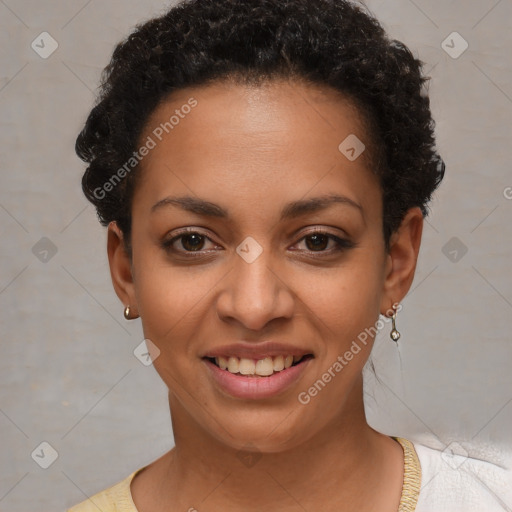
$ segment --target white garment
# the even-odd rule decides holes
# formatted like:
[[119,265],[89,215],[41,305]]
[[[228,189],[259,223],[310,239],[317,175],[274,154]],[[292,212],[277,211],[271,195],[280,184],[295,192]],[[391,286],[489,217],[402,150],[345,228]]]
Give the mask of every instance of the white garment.
[[[507,457],[502,453],[495,457],[484,457],[493,461],[480,459],[470,453],[466,455],[466,451],[459,443],[452,443],[447,450],[443,451],[429,447],[419,443],[413,442],[422,468],[421,490],[415,512],[495,512],[512,511],[512,471],[509,462],[504,462]],[[494,462],[499,459],[499,463]]]

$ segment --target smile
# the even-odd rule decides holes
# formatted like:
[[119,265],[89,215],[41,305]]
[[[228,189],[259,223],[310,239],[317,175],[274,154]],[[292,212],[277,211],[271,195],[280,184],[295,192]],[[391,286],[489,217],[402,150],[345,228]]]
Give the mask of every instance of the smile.
[[312,354],[295,356],[289,355],[267,356],[262,359],[256,359],[220,356],[202,358],[206,366],[208,375],[215,387],[220,391],[232,397],[245,400],[254,400],[267,399],[279,395],[298,383],[307,368],[314,358]]
[[310,353],[302,356],[282,355],[260,359],[239,358],[234,356],[228,357],[221,356],[213,358],[205,358],[221,369],[233,374],[238,375],[260,377],[268,377],[274,374],[301,363],[302,361],[313,357]]

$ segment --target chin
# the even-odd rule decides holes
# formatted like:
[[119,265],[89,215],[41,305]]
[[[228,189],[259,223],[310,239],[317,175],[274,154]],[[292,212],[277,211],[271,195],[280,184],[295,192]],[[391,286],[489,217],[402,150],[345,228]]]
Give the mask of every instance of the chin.
[[298,425],[296,414],[285,412],[261,415],[258,411],[243,414],[242,418],[236,415],[230,415],[231,421],[227,423],[221,419],[216,423],[208,427],[210,434],[220,442],[236,451],[242,450],[263,453],[279,453],[292,449],[305,442],[313,435],[312,425]]

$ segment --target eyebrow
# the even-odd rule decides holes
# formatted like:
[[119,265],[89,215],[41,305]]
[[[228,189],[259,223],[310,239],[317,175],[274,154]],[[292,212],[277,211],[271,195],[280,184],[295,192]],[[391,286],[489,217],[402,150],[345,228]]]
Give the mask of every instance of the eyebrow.
[[[336,194],[328,194],[322,196],[301,200],[294,201],[285,205],[281,212],[280,221],[296,218],[309,213],[314,213],[326,209],[334,204],[343,204],[358,209],[363,216],[363,207],[358,203],[348,197]],[[229,212],[217,204],[194,197],[190,196],[184,196],[182,197],[167,197],[154,204],[151,209],[151,213],[167,206],[176,206],[186,211],[203,216],[221,218],[229,218]]]

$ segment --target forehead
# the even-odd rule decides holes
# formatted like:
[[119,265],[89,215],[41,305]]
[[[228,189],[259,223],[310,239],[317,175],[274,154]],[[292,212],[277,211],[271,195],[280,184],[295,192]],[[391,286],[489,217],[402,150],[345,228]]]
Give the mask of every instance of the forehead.
[[[215,139],[222,139],[223,145],[229,146],[230,141],[235,149],[265,149],[266,145],[275,146],[281,143],[292,143],[306,139],[313,144],[335,142],[341,137],[356,133],[369,144],[362,112],[357,109],[353,101],[330,87],[290,80],[281,79],[264,82],[258,85],[247,85],[229,81],[218,81],[205,86],[184,89],[176,91],[163,100],[148,118],[142,135],[153,135],[160,142],[162,138],[169,139],[187,135],[194,130],[198,136],[208,134],[209,138],[196,140],[197,146],[205,146]],[[335,138],[328,138],[329,132]]]
[[[371,171],[369,151],[360,149],[371,146],[360,113],[351,101],[329,88],[284,80],[270,82],[260,85],[243,85],[225,82],[177,91],[158,106],[149,118],[140,139],[141,143],[152,140],[152,148],[142,162],[138,189],[153,202],[158,201],[177,188],[202,197],[222,194],[227,201],[259,202],[264,199],[273,204],[286,194],[295,199],[308,193],[331,193],[333,189],[356,200],[378,201],[375,188],[378,181]],[[350,148],[362,152],[358,158],[353,159],[354,154],[345,151]]]

